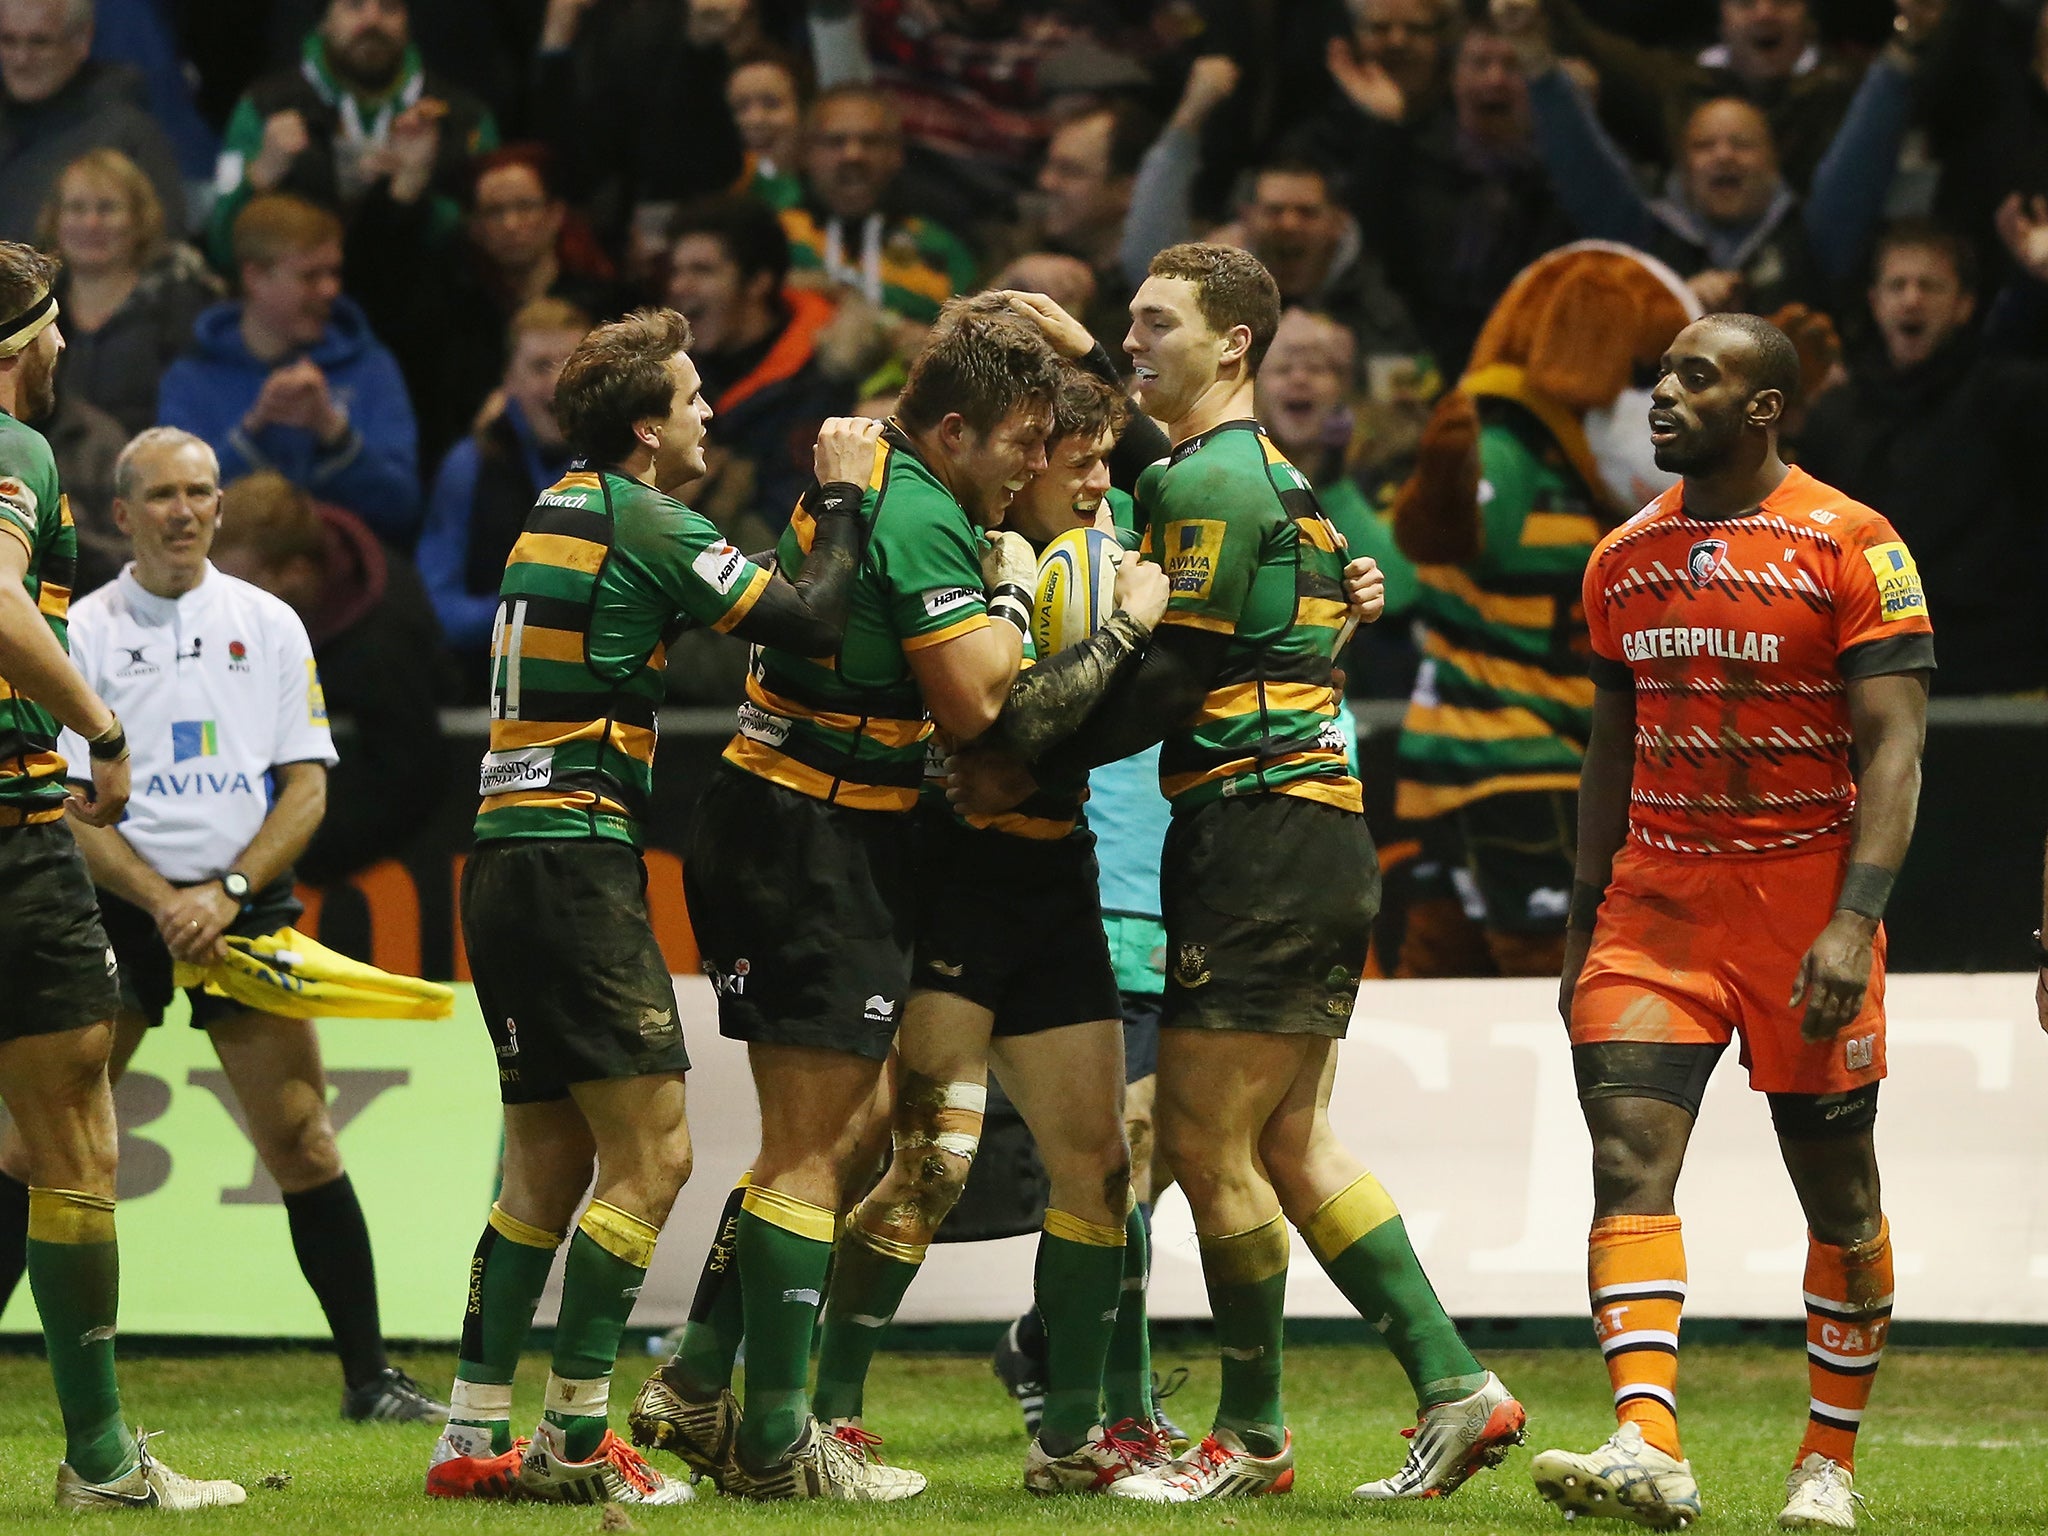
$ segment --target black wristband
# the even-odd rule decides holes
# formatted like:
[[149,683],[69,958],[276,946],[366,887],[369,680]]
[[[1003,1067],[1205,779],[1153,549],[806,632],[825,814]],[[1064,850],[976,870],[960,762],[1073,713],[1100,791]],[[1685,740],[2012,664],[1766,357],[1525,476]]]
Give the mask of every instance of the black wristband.
[[1604,900],[1605,888],[1583,881],[1574,881],[1566,923],[1569,932],[1590,933],[1595,930],[1598,910]]
[[1874,920],[1881,920],[1895,876],[1894,872],[1873,863],[1851,863],[1844,877],[1835,907],[1839,911],[1850,911]]
[[818,488],[818,502],[814,509],[814,516],[821,516],[831,512],[858,513],[861,509],[864,496],[863,488],[855,483],[842,481],[821,484]]
[[129,745],[123,728],[117,719],[109,731],[87,742],[89,758],[96,761],[114,762],[126,759],[129,755]]

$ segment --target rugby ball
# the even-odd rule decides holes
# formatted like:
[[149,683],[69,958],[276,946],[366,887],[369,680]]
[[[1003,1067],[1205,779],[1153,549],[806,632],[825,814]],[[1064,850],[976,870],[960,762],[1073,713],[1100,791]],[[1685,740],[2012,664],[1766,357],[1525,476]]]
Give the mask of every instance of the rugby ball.
[[1060,534],[1045,550],[1039,562],[1036,600],[1033,615],[1034,652],[1042,660],[1093,635],[1115,609],[1115,575],[1119,546],[1114,538],[1092,527],[1077,527]]

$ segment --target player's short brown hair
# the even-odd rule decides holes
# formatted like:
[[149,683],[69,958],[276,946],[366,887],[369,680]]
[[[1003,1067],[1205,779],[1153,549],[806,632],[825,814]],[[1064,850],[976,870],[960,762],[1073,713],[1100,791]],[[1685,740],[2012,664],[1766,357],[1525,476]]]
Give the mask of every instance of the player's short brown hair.
[[1062,364],[1035,324],[1019,316],[997,293],[950,300],[941,311],[927,343],[912,364],[897,403],[896,418],[911,432],[929,431],[948,415],[957,412],[977,434],[988,434],[1015,409],[1034,402],[1050,406],[1060,390]]
[[1206,242],[1186,242],[1158,251],[1148,266],[1148,276],[1183,279],[1194,286],[1197,306],[1209,327],[1219,335],[1239,325],[1249,327],[1251,339],[1247,354],[1247,373],[1256,375],[1280,322],[1281,300],[1275,280],[1260,260],[1238,247]]
[[236,268],[248,265],[268,267],[285,256],[343,241],[343,227],[338,217],[326,208],[293,194],[276,193],[254,196],[236,216],[232,225],[231,246]]
[[1051,440],[1059,440],[1071,436],[1081,436],[1091,443],[1106,431],[1119,438],[1129,422],[1129,404],[1117,388],[1082,368],[1069,364],[1063,367],[1060,386],[1053,400]]
[[9,241],[0,241],[0,325],[18,317],[52,286],[61,264],[58,259],[27,245]]
[[597,464],[615,464],[629,457],[635,448],[634,423],[651,418],[666,418],[673,406],[674,382],[668,366],[671,359],[694,344],[689,320],[673,309],[642,308],[619,320],[598,327],[583,339],[566,363],[555,390],[554,407],[559,427],[573,451]]
[[249,550],[264,569],[274,570],[296,557],[319,561],[325,556],[324,528],[309,496],[279,472],[267,470],[251,473],[229,484],[222,493],[219,524],[211,552],[215,557],[238,550]]

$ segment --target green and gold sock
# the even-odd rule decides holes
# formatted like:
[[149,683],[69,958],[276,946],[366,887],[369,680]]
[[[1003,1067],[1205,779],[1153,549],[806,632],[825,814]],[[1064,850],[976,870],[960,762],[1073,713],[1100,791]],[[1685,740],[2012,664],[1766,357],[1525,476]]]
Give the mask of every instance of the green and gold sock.
[[861,1416],[865,1381],[878,1345],[925,1257],[926,1245],[901,1242],[867,1230],[861,1225],[864,1207],[857,1207],[841,1230],[834,1248],[820,1331],[817,1384],[812,1409],[821,1421]]
[[113,1198],[70,1190],[30,1187],[26,1263],[31,1290],[43,1326],[47,1355],[65,1429],[67,1463],[88,1483],[106,1483],[126,1474],[137,1464],[136,1443],[124,1422],[114,1362],[119,1273]]
[[744,1331],[744,1308],[737,1264],[737,1233],[742,1202],[751,1182],[751,1173],[743,1174],[722,1208],[714,1241],[704,1263],[680,1343],[669,1365],[689,1398],[707,1402],[730,1387]]
[[511,1389],[520,1356],[562,1236],[521,1222],[494,1204],[473,1257],[451,1404],[451,1427],[477,1433],[463,1438],[473,1441],[487,1433],[491,1455],[511,1449]]
[[1044,1320],[1047,1342],[1047,1390],[1039,1439],[1047,1453],[1060,1457],[1078,1448],[1100,1420],[1105,1361],[1117,1317],[1125,1257],[1126,1228],[1092,1223],[1058,1209],[1048,1209],[1038,1247],[1035,1274],[1035,1301]]
[[1467,1395],[1484,1383],[1485,1371],[1462,1341],[1417,1259],[1395,1204],[1373,1174],[1366,1173],[1321,1205],[1301,1233],[1337,1288],[1384,1340],[1409,1379],[1420,1407],[1426,1408]]
[[580,1220],[570,1244],[544,1409],[545,1419],[563,1432],[565,1457],[573,1461],[587,1460],[603,1441],[608,1425],[608,1386],[622,1336],[655,1251],[660,1228],[605,1201],[593,1200]]
[[756,1468],[778,1462],[802,1433],[811,1408],[806,1390],[813,1332],[832,1252],[835,1213],[779,1191],[754,1185],[746,1192],[738,1225],[738,1251],[745,1310],[746,1370],[740,1450]]
[[1281,1398],[1285,1295],[1289,1245],[1285,1219],[1277,1214],[1250,1230],[1199,1239],[1202,1265],[1219,1344],[1221,1387],[1215,1425],[1234,1432],[1255,1455],[1275,1455],[1285,1443],[1285,1421]]
[[1105,1360],[1104,1381],[1104,1418],[1112,1424],[1128,1418],[1147,1423],[1153,1415],[1147,1298],[1150,1264],[1149,1215],[1145,1207],[1134,1204],[1125,1222],[1125,1240],[1117,1315]]

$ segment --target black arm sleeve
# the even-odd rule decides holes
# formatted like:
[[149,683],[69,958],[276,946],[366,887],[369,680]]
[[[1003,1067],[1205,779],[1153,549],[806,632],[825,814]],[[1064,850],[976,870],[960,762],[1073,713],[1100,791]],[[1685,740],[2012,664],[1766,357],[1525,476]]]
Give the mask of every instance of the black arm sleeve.
[[1145,645],[1146,635],[1120,608],[1095,635],[1020,673],[1013,684],[997,722],[985,740],[1026,761],[1032,760],[1078,730],[1107,694],[1120,672],[1130,667]]
[[[1130,415],[1125,429],[1108,458],[1113,486],[1129,494],[1144,469],[1170,453],[1171,443],[1165,432],[1126,395]],[[1106,348],[1098,341],[1088,355],[1079,360],[1078,366],[1120,389],[1123,382]]]
[[1136,664],[1119,668],[1113,684],[1073,736],[1042,754],[1035,763],[1042,777],[1066,777],[1128,757],[1161,741],[1199,706],[1222,667],[1231,636],[1179,626],[1161,626]]
[[862,515],[863,488],[848,482],[837,482],[807,491],[804,503],[815,520],[815,533],[800,576],[792,583],[775,571],[768,587],[732,632],[753,643],[806,656],[834,655],[842,644],[856,578],[865,553],[868,526]]

